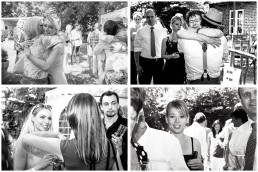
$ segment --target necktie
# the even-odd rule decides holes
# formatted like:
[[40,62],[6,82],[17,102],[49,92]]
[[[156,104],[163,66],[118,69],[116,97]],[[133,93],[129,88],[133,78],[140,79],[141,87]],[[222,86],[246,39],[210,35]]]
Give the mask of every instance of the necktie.
[[[131,143],[133,147],[134,147],[137,154],[138,160],[141,165],[143,162],[149,162],[147,153],[141,145],[137,143],[134,143],[131,139]],[[145,171],[147,169],[141,169]],[[144,166],[141,168],[145,168]]]
[[202,44],[203,56],[203,67],[204,71],[201,77],[201,81],[205,80],[204,79],[204,75],[206,72],[207,76],[207,80],[210,80],[210,78],[207,72],[207,44],[205,43]]
[[154,30],[153,32],[154,28],[155,27],[151,27],[151,56],[154,57],[156,56],[155,43],[155,39]]
[[253,170],[254,158],[256,146],[257,141],[256,139],[257,127],[256,122],[251,124],[252,128],[252,132],[249,137],[246,148],[245,157],[245,165],[244,170]]

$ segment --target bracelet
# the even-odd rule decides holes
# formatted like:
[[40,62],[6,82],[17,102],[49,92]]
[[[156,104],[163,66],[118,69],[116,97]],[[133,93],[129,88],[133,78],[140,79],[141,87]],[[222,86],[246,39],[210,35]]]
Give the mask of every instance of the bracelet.
[[198,28],[196,32],[197,34],[201,28]]

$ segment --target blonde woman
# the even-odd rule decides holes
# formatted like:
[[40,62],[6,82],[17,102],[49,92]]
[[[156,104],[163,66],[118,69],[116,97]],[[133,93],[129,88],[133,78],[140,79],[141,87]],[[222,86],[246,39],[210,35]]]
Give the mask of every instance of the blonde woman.
[[[69,124],[76,138],[63,140],[56,138],[45,138],[33,135],[34,134],[27,134],[23,136],[23,143],[34,147],[39,148],[45,151],[50,152],[60,157],[64,161],[66,170],[109,170],[115,168],[114,163],[114,156],[111,145],[108,141],[105,130],[103,121],[101,117],[101,113],[98,104],[93,96],[89,94],[85,93],[81,93],[74,96],[70,101],[67,106],[66,113]],[[119,155],[116,156],[118,159]]]
[[61,26],[61,21],[56,17],[48,16],[44,18],[43,28],[44,32],[44,39],[46,39],[46,43],[47,57],[45,60],[37,57],[32,54],[33,48],[27,49],[26,53],[26,57],[36,66],[42,70],[47,72],[51,75],[50,79],[50,83],[53,84],[67,84],[67,81],[65,76],[63,67],[64,53],[64,42],[62,38],[58,35],[58,31],[60,30]]
[[[29,50],[31,48],[32,49],[31,54],[33,56],[41,59],[44,60],[47,58],[47,54],[43,52],[45,52],[45,46],[43,43],[42,39],[44,38],[43,33],[43,23],[42,19],[44,18],[38,16],[34,16],[27,20],[24,25],[24,31],[26,39],[27,44],[31,44],[33,46],[25,48],[25,52]],[[25,56],[24,59],[24,69],[23,76],[21,80],[21,84],[49,84],[48,76],[48,72],[41,69],[35,65]]]
[[32,108],[27,118],[22,127],[21,133],[16,143],[16,146],[14,154],[14,170],[53,170],[52,160],[53,161],[54,160],[54,156],[49,153],[46,152],[39,149],[28,146],[23,144],[22,141],[23,136],[29,133],[31,133],[41,131],[46,131],[44,132],[52,131],[52,119],[51,106],[42,104],[38,104]]
[[179,100],[175,100],[170,102],[169,102],[166,108],[166,115],[170,133],[174,135],[179,141],[182,148],[184,159],[186,164],[190,171],[191,170],[204,170],[203,165],[201,157],[201,147],[200,142],[196,139],[188,136],[184,134],[184,130],[189,119],[189,114],[188,109],[186,105],[183,101]]

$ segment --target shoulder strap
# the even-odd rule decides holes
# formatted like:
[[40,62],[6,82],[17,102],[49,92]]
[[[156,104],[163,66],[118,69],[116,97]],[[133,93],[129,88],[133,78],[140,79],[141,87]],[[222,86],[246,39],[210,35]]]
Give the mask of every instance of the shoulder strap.
[[201,77],[201,81],[205,80],[204,79],[205,72],[207,75],[207,80],[210,80],[209,73],[208,75],[207,68],[208,68],[207,65],[207,43],[204,42],[202,45],[203,55],[203,69],[204,71]]
[[116,151],[113,144],[111,144],[113,143],[108,140],[110,143],[113,153],[113,154],[115,158],[115,162],[117,167],[117,171],[121,170],[119,168],[119,166],[118,161],[116,155]]
[[192,156],[194,152],[194,150],[193,137],[191,137],[192,149]]
[[109,169],[110,155],[110,144],[108,140],[108,152],[107,157],[106,170],[110,170]]

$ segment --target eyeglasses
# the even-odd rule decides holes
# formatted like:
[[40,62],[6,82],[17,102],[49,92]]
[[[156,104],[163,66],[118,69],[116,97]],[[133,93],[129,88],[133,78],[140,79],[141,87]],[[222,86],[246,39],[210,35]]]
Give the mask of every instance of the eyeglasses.
[[189,20],[189,23],[196,23],[200,22],[200,20]]
[[49,110],[50,112],[52,110],[52,106],[40,103],[38,104],[34,107],[34,109],[32,113],[37,109],[40,108],[44,108]]
[[133,19],[136,21],[137,21],[141,20],[138,18]]

